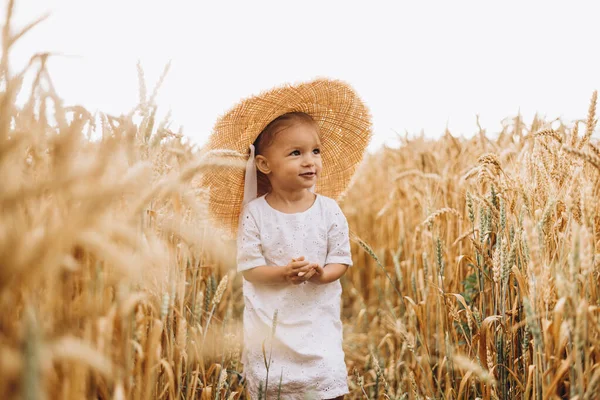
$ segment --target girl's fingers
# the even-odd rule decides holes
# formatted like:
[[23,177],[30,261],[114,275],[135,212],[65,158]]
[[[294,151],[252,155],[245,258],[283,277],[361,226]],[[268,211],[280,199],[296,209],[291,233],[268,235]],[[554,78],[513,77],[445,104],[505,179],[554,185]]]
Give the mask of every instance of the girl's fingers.
[[318,274],[320,275],[322,273],[319,271],[319,267],[318,264],[310,264],[297,273],[297,276],[302,278],[302,276],[304,280],[306,280],[310,279],[313,275]]
[[291,266],[294,269],[299,269],[304,267],[310,264],[309,262],[305,261],[297,261],[292,263]]
[[296,285],[301,284],[306,282],[315,274],[315,270],[310,270],[312,271],[307,272],[304,274],[295,276],[290,279],[293,284]]
[[314,270],[315,269],[315,265],[313,264],[309,264],[300,268],[296,269],[298,275],[302,272],[305,274],[310,271]]

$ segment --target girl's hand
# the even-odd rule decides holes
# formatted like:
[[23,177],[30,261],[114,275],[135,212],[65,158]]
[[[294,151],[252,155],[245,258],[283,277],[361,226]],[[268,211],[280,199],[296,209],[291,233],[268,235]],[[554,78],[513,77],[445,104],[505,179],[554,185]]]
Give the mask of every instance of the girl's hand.
[[316,266],[316,271],[318,271],[318,275],[316,274],[311,278],[311,282],[318,284],[327,284],[333,282],[341,277],[347,270],[348,266],[344,264],[331,263],[333,264],[328,264],[324,267]]
[[318,264],[315,263],[310,265],[314,268],[315,273],[314,274],[310,280],[312,283],[321,284],[328,283],[328,281],[326,277],[324,268],[322,267]]
[[315,273],[314,269],[314,265],[304,260],[303,256],[296,259],[292,259],[288,265],[284,267],[284,274],[285,280],[289,283],[296,285],[300,284],[310,279]]

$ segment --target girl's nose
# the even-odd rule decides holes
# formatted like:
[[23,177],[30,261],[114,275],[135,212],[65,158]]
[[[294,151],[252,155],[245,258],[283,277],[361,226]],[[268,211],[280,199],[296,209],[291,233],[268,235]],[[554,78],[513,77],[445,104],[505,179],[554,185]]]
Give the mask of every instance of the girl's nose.
[[309,155],[303,158],[303,164],[306,166],[311,166],[315,164],[315,160],[314,160],[313,156]]

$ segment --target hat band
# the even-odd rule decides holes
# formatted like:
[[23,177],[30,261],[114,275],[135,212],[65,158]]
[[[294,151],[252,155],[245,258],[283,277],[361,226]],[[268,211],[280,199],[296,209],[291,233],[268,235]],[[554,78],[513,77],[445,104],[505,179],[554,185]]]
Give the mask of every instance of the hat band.
[[247,162],[245,171],[244,194],[242,205],[242,207],[257,197],[257,174],[255,160],[255,147],[252,143],[250,146],[250,156]]
[[[244,191],[244,195],[242,203],[242,208],[251,201],[257,198],[258,185],[257,182],[257,170],[255,160],[255,147],[252,143],[250,146],[250,156],[246,164],[245,173]],[[316,185],[313,185],[309,190],[314,193]]]

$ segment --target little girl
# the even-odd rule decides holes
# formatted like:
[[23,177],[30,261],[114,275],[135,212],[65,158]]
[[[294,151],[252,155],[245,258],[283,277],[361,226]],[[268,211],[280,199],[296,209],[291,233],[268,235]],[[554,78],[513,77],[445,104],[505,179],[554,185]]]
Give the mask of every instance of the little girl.
[[[348,393],[347,374],[342,346],[342,324],[340,318],[341,286],[339,279],[352,264],[347,221],[336,201],[318,192],[324,192],[339,196],[346,187],[370,137],[370,117],[363,104],[347,85],[336,81],[319,80],[294,87],[280,88],[246,101],[245,107],[237,107],[220,120],[213,136],[217,135],[224,118],[239,125],[239,135],[242,139],[258,116],[263,116],[263,128],[253,135],[243,183],[244,193],[237,234],[237,269],[243,273],[244,313],[244,351],[242,357],[250,398],[285,399],[328,399],[341,398]],[[212,185],[213,190],[224,192],[221,185]]]

